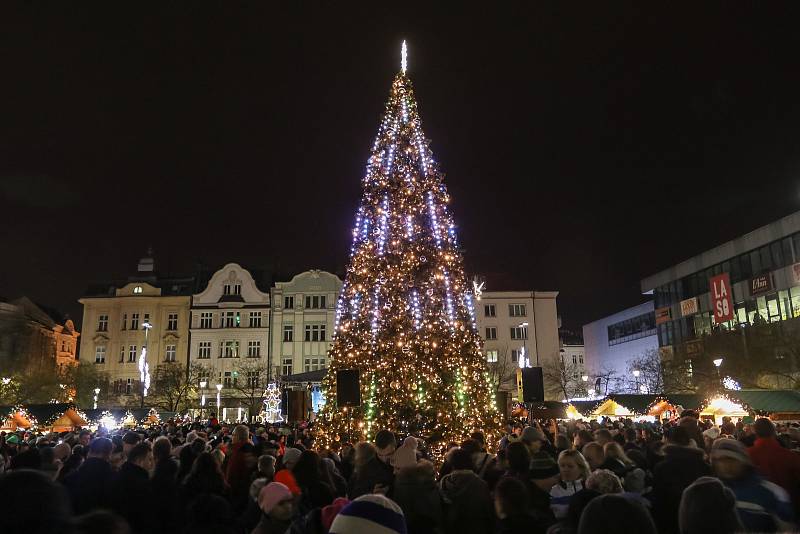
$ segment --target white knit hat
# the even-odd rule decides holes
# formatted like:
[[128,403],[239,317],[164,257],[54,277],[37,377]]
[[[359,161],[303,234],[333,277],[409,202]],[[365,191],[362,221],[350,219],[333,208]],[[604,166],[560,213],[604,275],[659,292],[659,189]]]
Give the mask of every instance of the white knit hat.
[[329,534],[406,534],[406,523],[402,510],[395,502],[380,494],[368,494],[360,497],[351,502],[337,514],[329,530]]

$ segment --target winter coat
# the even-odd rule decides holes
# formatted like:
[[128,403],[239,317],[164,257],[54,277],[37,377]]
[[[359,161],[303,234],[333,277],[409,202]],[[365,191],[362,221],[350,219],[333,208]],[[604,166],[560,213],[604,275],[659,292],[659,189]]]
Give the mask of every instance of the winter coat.
[[796,509],[800,509],[800,455],[785,448],[774,438],[757,438],[752,448],[747,449],[750,457],[758,472],[768,480],[778,485],[788,492],[794,503]]
[[98,508],[103,508],[108,506],[109,491],[114,479],[114,473],[109,462],[101,459],[90,457],[75,471],[67,476],[63,482],[67,489],[70,497],[75,515],[81,515]]
[[294,519],[291,524],[288,530],[286,530],[286,534],[328,534],[322,523],[321,508],[315,508],[308,513]]
[[354,472],[349,484],[349,496],[350,500],[355,500],[356,498],[366,494],[371,494],[375,485],[385,485],[391,487],[394,481],[394,475],[392,466],[374,457],[361,468]]
[[584,489],[584,480],[579,480],[568,482],[560,481],[550,490],[551,504],[551,508],[556,519],[564,519],[567,515],[569,504],[574,494]]
[[444,531],[448,534],[482,534],[491,531],[494,524],[494,509],[488,486],[478,475],[468,470],[457,470],[442,478],[440,485],[442,494],[444,498]]
[[721,481],[732,490],[736,498],[736,506],[739,517],[747,532],[773,532],[784,531],[786,526],[794,521],[794,514],[788,493],[776,484],[765,480],[753,471],[736,481],[724,480]]
[[177,461],[172,457],[161,460],[156,463],[151,482],[154,506],[154,514],[158,519],[157,529],[162,532],[175,532],[178,528],[177,521],[178,517],[174,510],[176,501],[178,497],[178,486],[177,475],[179,467]]
[[334,498],[333,491],[328,484],[315,479],[307,485],[300,485],[301,495],[298,510],[299,514],[305,514],[316,508],[319,508],[331,504]]
[[262,514],[261,519],[251,534],[285,534],[289,528],[291,524],[289,520],[283,521],[278,521],[270,518],[269,516]]
[[153,525],[153,519],[158,518],[163,519],[145,511],[152,510],[154,505],[152,488],[147,471],[135,464],[126,461],[121,467],[119,472],[111,487],[109,498],[111,509],[125,519],[129,524],[134,532],[151,532]]
[[495,531],[496,534],[544,534],[548,527],[543,523],[537,520],[533,515],[526,514],[511,516],[500,520]]
[[710,474],[710,468],[704,459],[704,450],[693,447],[686,447],[669,444],[664,446],[663,450],[665,454],[664,459],[655,466],[653,480],[653,489],[649,496],[653,507],[653,516],[660,534],[670,534],[679,532],[678,519],[678,511],[683,491],[698,478]]
[[409,534],[437,533],[441,531],[443,520],[442,499],[438,487],[433,479],[415,466],[403,468],[399,473],[395,480],[392,499],[402,508]]

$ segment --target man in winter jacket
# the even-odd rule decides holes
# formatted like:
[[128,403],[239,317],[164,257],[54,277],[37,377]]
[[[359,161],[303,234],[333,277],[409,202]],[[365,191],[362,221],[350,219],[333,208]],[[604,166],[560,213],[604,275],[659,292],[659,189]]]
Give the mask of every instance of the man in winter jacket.
[[690,446],[689,436],[685,428],[681,426],[677,426],[670,429],[668,433],[668,444],[663,447],[665,458],[654,468],[653,487],[650,497],[653,507],[653,515],[660,534],[679,534],[678,517],[678,512],[683,491],[698,478],[710,474],[710,468],[704,459],[704,450]]
[[152,491],[149,476],[154,467],[154,461],[151,447],[149,443],[144,442],[135,446],[128,452],[127,459],[122,465],[118,474],[111,487],[109,498],[111,508],[128,522],[134,532],[151,532],[153,527],[152,520],[155,518],[153,514],[143,512],[153,509]]
[[114,477],[114,473],[110,463],[110,459],[113,447],[111,440],[104,438],[97,438],[90,443],[87,458],[77,470],[66,477],[64,483],[70,496],[74,513],[78,515],[84,514],[98,508],[105,507],[108,503],[108,492]]
[[782,447],[778,441],[774,425],[769,419],[761,418],[754,423],[755,433],[757,437],[753,446],[748,449],[749,456],[757,471],[768,480],[783,488],[790,496],[794,504],[795,510],[800,510],[800,455]]
[[491,532],[494,522],[494,516],[492,502],[487,484],[473,470],[472,454],[466,449],[458,449],[451,455],[451,462],[453,470],[440,481],[440,486],[445,502],[445,520],[444,529],[447,534],[453,533],[464,534]]
[[394,470],[391,464],[392,457],[396,449],[396,442],[395,437],[389,430],[380,430],[375,437],[376,456],[372,457],[351,479],[349,499],[353,500],[365,494],[378,493],[389,494],[394,480]]

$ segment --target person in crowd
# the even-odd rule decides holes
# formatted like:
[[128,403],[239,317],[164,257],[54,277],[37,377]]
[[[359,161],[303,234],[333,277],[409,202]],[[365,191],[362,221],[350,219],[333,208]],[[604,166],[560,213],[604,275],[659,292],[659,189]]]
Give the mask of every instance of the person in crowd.
[[390,534],[407,534],[406,522],[401,508],[392,500],[381,494],[368,494],[361,496],[344,506],[335,517],[329,530],[329,534],[367,534],[371,533]]
[[698,421],[698,415],[696,412],[689,410],[684,410],[682,413],[677,425],[685,430],[690,440],[694,442],[695,447],[703,447],[703,442],[702,430],[700,427]]
[[600,468],[605,461],[605,456],[603,448],[601,445],[595,442],[588,442],[581,450],[582,454],[589,464],[591,469],[594,470]]
[[274,481],[279,482],[287,486],[294,495],[299,496],[301,491],[293,474],[293,470],[302,453],[302,450],[292,447],[286,447],[281,458],[282,469],[278,470],[273,478]]
[[613,441],[605,444],[603,449],[605,460],[600,467],[602,469],[607,469],[615,473],[620,479],[624,479],[626,474],[634,465],[633,461],[628,458],[623,449],[618,443]]
[[657,530],[649,511],[641,504],[617,494],[605,494],[592,499],[586,506],[579,521],[578,534],[614,534],[623,533],[656,534]]
[[543,431],[538,428],[531,426],[529,426],[524,428],[520,437],[521,441],[527,448],[532,459],[540,452],[544,453],[543,447],[547,439]]
[[172,444],[167,436],[159,436],[153,443],[152,452],[153,450],[154,467],[151,482],[155,515],[160,519],[157,524],[162,532],[170,532],[177,529],[176,520],[178,516],[174,512],[174,505],[178,497],[178,481],[177,476],[179,468],[178,462],[171,456]]
[[611,471],[603,469],[599,469],[592,472],[587,479],[585,486],[586,488],[597,492],[601,494],[622,493],[623,491],[622,485],[620,479]]
[[559,454],[564,451],[571,449],[571,444],[569,439],[567,435],[563,433],[560,433],[555,436],[554,444],[557,454]]
[[724,416],[722,419],[722,424],[720,427],[721,434],[728,436],[733,437],[736,432],[736,425],[732,423],[732,419],[728,416]]
[[553,525],[547,530],[547,534],[576,534],[579,526],[580,518],[585,508],[592,499],[601,495],[601,493],[590,489],[583,489],[575,494],[570,500],[567,510],[566,516]]
[[736,508],[736,498],[732,491],[714,477],[700,477],[683,491],[679,509],[679,515],[678,519],[680,534],[727,534],[744,531],[744,527],[741,523]]
[[195,460],[191,470],[182,484],[182,492],[185,503],[191,502],[202,495],[209,494],[223,497],[227,495],[229,490],[223,474],[219,465],[210,452],[202,452]]
[[290,526],[294,512],[295,500],[294,496],[287,486],[279,482],[271,482],[263,487],[258,496],[258,505],[262,513],[260,521],[252,532],[252,534],[284,534]]
[[406,467],[413,467],[417,462],[418,453],[417,450],[417,439],[412,436],[408,436],[403,442],[401,446],[395,451],[392,463],[394,468],[395,475],[402,469]]
[[299,514],[305,514],[315,508],[319,508],[331,504],[334,498],[332,488],[322,481],[322,468],[319,454],[311,450],[306,450],[302,452],[292,470],[293,475],[301,493],[298,508]]
[[574,446],[576,450],[582,451],[584,446],[589,443],[593,442],[593,436],[588,430],[584,429],[580,429],[575,435],[573,442]]
[[73,452],[63,463],[56,479],[59,482],[63,483],[64,479],[80,467],[84,460],[83,455],[79,452]]
[[578,450],[565,450],[560,453],[558,458],[559,478],[557,483],[550,489],[551,508],[556,519],[560,520],[566,517],[569,503],[574,495],[584,489],[585,482],[591,472],[587,461]]
[[253,476],[254,480],[263,478],[267,480],[267,483],[272,482],[275,472],[276,458],[269,454],[263,454],[258,459],[257,470]]
[[396,440],[393,434],[386,430],[381,430],[376,434],[374,446],[360,443],[356,446],[356,453],[354,473],[349,486],[349,496],[351,500],[356,500],[359,496],[370,493],[379,493],[390,494],[394,478],[393,468],[390,462],[395,449]]
[[623,449],[626,453],[631,450],[640,450],[639,444],[637,442],[637,433],[635,429],[631,427],[627,427],[623,432],[624,438],[624,442]]
[[610,431],[606,428],[600,428],[594,432],[594,441],[598,444],[604,447],[606,443],[609,443],[613,441],[613,437]]
[[407,524],[407,529],[410,534],[424,534],[441,532],[441,528],[443,521],[442,498],[436,482],[436,474],[432,463],[426,460],[415,461],[412,465],[407,462],[401,462],[402,467],[396,476],[394,485],[392,498],[401,508]]
[[134,534],[129,525],[121,516],[107,510],[98,510],[76,517],[73,521],[73,532],[76,534]]
[[549,526],[555,522],[555,517],[551,508],[551,500],[550,491],[558,482],[560,475],[560,471],[557,463],[553,458],[546,454],[544,455],[539,455],[532,460],[529,475],[533,483],[533,490],[531,494],[532,508],[532,513],[537,520],[544,525]]
[[478,534],[491,531],[494,521],[494,513],[492,507],[492,502],[487,483],[473,470],[474,466],[473,458],[474,454],[465,449],[457,449],[451,457],[452,471],[440,480],[440,487],[444,501],[444,520],[443,529],[446,534]]
[[788,493],[779,486],[762,478],[757,474],[745,447],[740,441],[734,439],[720,438],[713,445],[711,455],[713,471],[735,495],[737,511],[743,524],[748,531],[759,532],[777,532],[794,528],[794,515]]
[[0,477],[0,515],[3,532],[33,534],[48,534],[54,532],[69,532],[72,515],[69,498],[63,487],[55,482],[44,473],[23,469],[10,472]]
[[79,468],[64,478],[63,482],[69,493],[74,513],[80,515],[96,509],[106,507],[108,503],[109,490],[114,477],[114,473],[110,461],[113,445],[110,439],[104,438],[96,438],[89,444],[87,458]]
[[38,453],[41,460],[39,470],[46,474],[51,480],[55,480],[61,467],[61,462],[56,457],[54,448],[49,446],[45,446],[38,449]]
[[699,478],[710,474],[710,466],[705,462],[703,450],[691,445],[689,434],[684,426],[679,425],[670,429],[667,435],[668,442],[664,449],[664,459],[654,468],[653,481],[653,487],[650,497],[653,509],[653,515],[661,534],[675,534],[679,533],[678,520],[678,511],[683,491],[693,482]]
[[315,508],[305,515],[297,517],[293,520],[289,528],[286,532],[288,534],[328,534],[331,525],[336,516],[346,505],[350,503],[348,499],[339,497],[335,499],[331,504],[321,508]]
[[347,483],[346,481],[339,472],[334,460],[326,457],[321,459],[323,472],[323,481],[329,485],[333,491],[335,497],[345,497],[347,494]]
[[250,439],[249,428],[245,425],[237,425],[232,431],[232,441],[226,452],[227,462],[225,466],[225,473],[226,481],[230,489],[234,514],[240,513],[246,507],[252,471],[257,461],[254,447]]
[[748,454],[757,471],[768,480],[780,486],[789,494],[792,499],[795,510],[800,510],[800,455],[781,446],[778,440],[774,425],[769,419],[760,418],[755,421],[753,427],[756,437],[754,445],[748,449]]
[[341,462],[340,467],[340,472],[343,478],[347,481],[351,479],[353,472],[355,461],[355,447],[349,442],[342,443],[340,454]]
[[143,513],[144,510],[153,510],[154,503],[152,489],[149,476],[154,467],[152,448],[148,442],[142,442],[130,449],[124,462],[110,488],[109,502],[111,509],[124,518],[135,532],[152,532],[154,513]]
[[515,477],[503,477],[496,486],[494,494],[494,507],[498,520],[496,534],[517,534],[521,533],[538,534],[546,532],[548,526],[535,518],[530,512],[530,496],[528,492],[528,488],[522,481]]

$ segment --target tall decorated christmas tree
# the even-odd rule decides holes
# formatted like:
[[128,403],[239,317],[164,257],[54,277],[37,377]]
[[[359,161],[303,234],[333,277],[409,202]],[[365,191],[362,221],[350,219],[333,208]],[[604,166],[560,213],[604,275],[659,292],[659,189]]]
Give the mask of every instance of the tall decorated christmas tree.
[[[482,430],[490,440],[497,438],[502,423],[489,385],[481,339],[477,334],[473,298],[465,276],[454,223],[448,208],[450,197],[423,132],[411,82],[406,73],[405,42],[401,71],[396,75],[362,183],[364,193],[356,215],[350,261],[337,306],[335,333],[329,353],[330,365],[323,384],[327,402],[317,421],[323,446],[339,440],[369,440],[382,428],[427,439],[436,451],[450,441],[460,441],[476,430]],[[360,371],[361,405],[357,407],[336,406],[337,373],[340,369]]]

